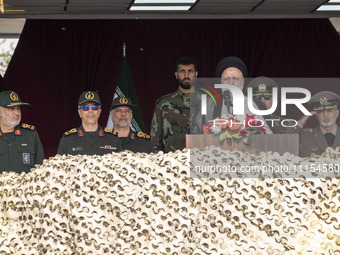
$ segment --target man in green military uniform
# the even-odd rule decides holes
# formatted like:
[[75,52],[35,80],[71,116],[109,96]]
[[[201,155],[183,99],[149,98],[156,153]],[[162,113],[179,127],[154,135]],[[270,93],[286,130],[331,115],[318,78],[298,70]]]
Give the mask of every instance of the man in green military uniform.
[[316,128],[312,129],[305,129],[300,132],[300,137],[299,154],[301,157],[305,157],[317,155],[321,155],[324,151],[325,153],[327,147],[331,147],[335,149],[338,146],[340,146],[340,128],[336,123],[339,113],[338,104],[340,100],[340,96],[332,92],[328,91],[324,91],[316,94],[310,99],[309,104],[313,105],[313,110],[311,113],[317,117],[319,124]]
[[196,61],[189,57],[184,57],[177,60],[175,76],[179,84],[178,89],[174,92],[161,97],[157,100],[151,125],[151,139],[155,152],[162,151],[167,152],[185,149],[186,145],[185,135],[188,129],[190,120],[190,102],[191,80],[197,77],[198,74]]
[[112,101],[110,116],[112,120],[114,126],[114,131],[117,133],[122,145],[122,150],[129,150],[133,152],[142,152],[149,153],[153,152],[152,144],[151,143],[150,136],[142,132],[134,132],[130,127],[131,122],[133,117],[133,112],[138,106],[134,105],[130,99],[126,97],[117,97]]
[[78,128],[74,128],[64,133],[59,144],[58,150],[58,154],[85,155],[103,155],[108,153],[121,151],[121,144],[119,139],[116,134],[110,129],[99,126],[98,122],[101,112],[101,103],[99,95],[95,92],[91,91],[85,91],[80,95],[78,103],[78,113],[82,121],[82,125]]
[[[253,100],[257,106],[261,110],[267,110],[271,109],[273,102],[273,88],[278,87],[274,80],[267,77],[262,76],[253,79],[247,86],[253,88]],[[285,118],[278,116],[274,113],[263,116],[272,132],[275,134],[290,133],[299,133],[305,124],[309,117],[310,116],[304,116],[295,122],[291,120],[291,121],[284,122],[284,125],[282,125],[282,121],[286,119]]]
[[24,172],[28,173],[30,169],[34,167],[37,164],[42,164],[44,157],[44,151],[35,127],[27,124],[20,124],[21,118],[21,106],[28,106],[28,103],[21,102],[20,98],[16,92],[12,91],[4,91],[0,93],[0,173],[4,171],[8,172],[13,171],[19,173]]

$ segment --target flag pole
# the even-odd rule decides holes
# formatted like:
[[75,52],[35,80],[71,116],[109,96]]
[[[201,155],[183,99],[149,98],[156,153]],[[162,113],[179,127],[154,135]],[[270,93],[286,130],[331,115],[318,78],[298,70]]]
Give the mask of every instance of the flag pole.
[[123,43],[123,57],[127,56],[126,55],[126,45],[127,44]]

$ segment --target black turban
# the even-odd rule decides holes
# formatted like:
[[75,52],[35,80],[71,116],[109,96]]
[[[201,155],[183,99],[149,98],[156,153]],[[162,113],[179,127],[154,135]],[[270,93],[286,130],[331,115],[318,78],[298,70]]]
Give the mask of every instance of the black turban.
[[221,77],[221,76],[225,69],[229,68],[230,67],[234,67],[238,69],[242,72],[244,78],[248,76],[248,71],[246,66],[244,62],[239,58],[234,56],[230,56],[230,57],[223,58],[219,63],[216,69],[216,77]]

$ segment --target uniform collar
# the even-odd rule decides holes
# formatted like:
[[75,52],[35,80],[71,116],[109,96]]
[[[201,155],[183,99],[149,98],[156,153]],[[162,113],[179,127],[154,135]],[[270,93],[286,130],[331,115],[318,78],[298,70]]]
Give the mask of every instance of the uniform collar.
[[320,128],[323,135],[325,135],[327,133],[331,133],[335,136],[336,136],[337,130],[337,124],[335,127],[331,132],[327,132],[324,128],[322,128],[320,124]]
[[[79,137],[83,137],[85,135],[86,131],[85,131],[83,126],[82,125],[78,128],[77,135]],[[97,131],[96,131],[99,137],[100,136],[104,136],[104,132],[102,127],[98,125]]]
[[[17,125],[14,129],[13,133],[16,135],[21,135],[20,125],[21,124]],[[0,137],[4,134],[1,129],[0,127]],[[9,133],[11,133],[10,131]]]
[[179,85],[177,91],[178,95],[179,95],[184,98],[190,98],[190,94],[192,93],[184,93],[181,91]]
[[136,136],[136,133],[131,130],[131,127],[130,130],[128,137],[133,140],[135,140]]

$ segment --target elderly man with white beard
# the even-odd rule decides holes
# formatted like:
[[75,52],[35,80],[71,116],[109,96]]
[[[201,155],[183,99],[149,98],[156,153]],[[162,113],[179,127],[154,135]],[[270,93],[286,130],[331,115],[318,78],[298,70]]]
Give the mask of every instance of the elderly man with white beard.
[[338,104],[340,100],[340,96],[332,92],[328,91],[324,91],[316,94],[310,99],[309,104],[313,105],[313,110],[311,113],[317,117],[319,124],[316,128],[312,129],[304,129],[300,134],[300,140],[299,153],[301,157],[305,157],[317,155],[321,155],[324,151],[325,153],[327,147],[335,148],[340,145],[340,131],[339,127],[336,123],[339,113]]
[[34,126],[26,124],[20,124],[21,120],[21,106],[28,106],[31,104],[21,102],[20,98],[16,92],[10,90],[8,91],[4,91],[0,93],[0,173],[4,171],[9,172],[11,171],[19,173],[24,172],[29,172],[29,170],[37,164],[42,164],[44,157],[44,151],[37,132]]

